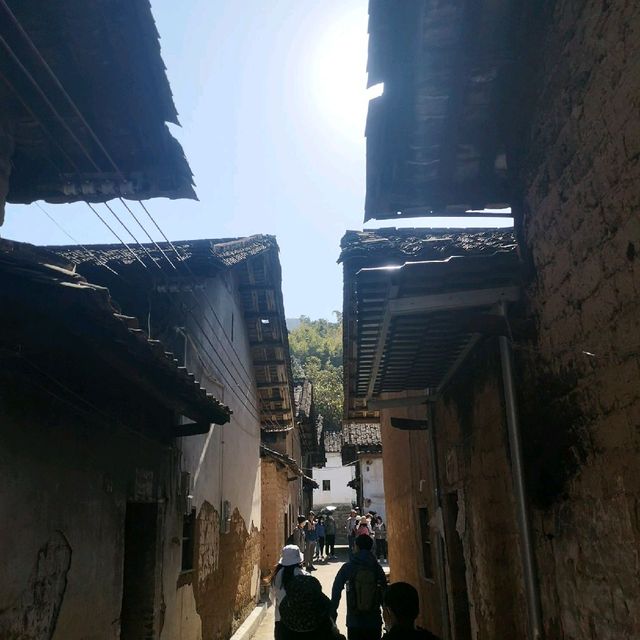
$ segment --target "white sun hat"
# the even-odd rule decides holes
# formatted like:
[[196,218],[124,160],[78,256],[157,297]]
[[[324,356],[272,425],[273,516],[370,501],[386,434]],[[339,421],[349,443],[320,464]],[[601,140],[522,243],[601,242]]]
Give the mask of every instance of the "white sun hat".
[[281,557],[278,562],[281,566],[290,566],[297,565],[303,562],[303,556],[298,546],[296,545],[286,545],[282,550]]

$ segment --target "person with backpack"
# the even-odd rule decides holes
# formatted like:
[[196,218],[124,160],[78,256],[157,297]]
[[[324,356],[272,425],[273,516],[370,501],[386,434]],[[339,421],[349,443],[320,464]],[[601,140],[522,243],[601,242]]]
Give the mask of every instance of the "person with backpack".
[[419,613],[419,598],[417,590],[410,583],[399,582],[391,584],[385,591],[383,602],[383,615],[387,632],[382,640],[441,640],[436,636],[427,630],[417,627],[415,623]]
[[382,621],[381,612],[382,598],[386,585],[386,578],[385,573],[372,552],[373,541],[370,535],[365,534],[357,537],[355,541],[356,552],[351,560],[343,565],[338,572],[334,581],[332,591],[332,601],[336,614],[343,590],[346,586],[348,640],[380,640],[382,632]]
[[274,636],[275,640],[282,640],[282,631],[280,621],[280,606],[287,592],[288,587],[294,577],[300,575],[308,575],[302,567],[303,563],[303,555],[297,545],[293,544],[289,544],[282,549],[281,556],[271,575],[269,595],[274,607],[274,615],[275,621]]
[[317,579],[309,575],[301,575],[293,578],[289,583],[286,594],[280,606],[280,635],[276,640],[346,640],[338,630],[333,617],[333,609],[331,601],[322,591],[322,586]]

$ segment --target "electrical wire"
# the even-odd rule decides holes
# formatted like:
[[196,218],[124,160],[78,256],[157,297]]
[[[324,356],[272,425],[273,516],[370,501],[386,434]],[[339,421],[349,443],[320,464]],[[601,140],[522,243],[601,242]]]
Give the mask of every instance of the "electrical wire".
[[183,258],[177,250],[173,243],[169,239],[156,221],[155,219],[141,200],[137,200],[138,203],[142,208],[165,240],[177,256],[179,261],[183,263]]
[[97,258],[86,246],[81,243],[70,234],[66,230],[59,222],[37,202],[35,202],[36,207],[49,218],[58,229],[64,234],[75,244],[81,247],[87,254],[89,258],[97,260],[98,264],[117,276],[119,275],[117,271],[110,267],[105,261],[100,258]]
[[7,4],[5,0],[0,0],[0,6],[2,6],[15,26],[36,56],[62,94],[70,105],[106,158],[112,166],[120,175],[124,182],[124,177],[120,170],[75,103],[68,93],[55,73],[51,68],[27,32],[23,27],[10,8]]
[[[73,100],[66,91],[56,75],[42,56],[28,34],[23,28],[4,0],[0,0],[0,4],[10,16],[13,22],[65,97],[119,175],[124,181],[124,176],[82,114]],[[43,99],[63,126],[96,170],[101,170],[88,151],[66,123],[35,79],[21,62],[6,41],[1,40],[16,63],[34,86]],[[138,201],[144,211],[193,278],[196,278],[174,245],[168,238],[148,209],[142,201]],[[89,202],[86,202],[91,210],[128,251],[143,267],[147,268],[145,264],[131,248],[114,230]],[[139,246],[141,246],[153,262],[158,266],[151,256],[147,249],[143,247],[133,234],[107,203],[104,203],[118,221]],[[210,303],[208,304],[218,324],[227,338],[225,329],[217,314]],[[235,351],[238,360],[243,368],[248,381],[251,376]],[[242,377],[240,370],[234,365],[237,373]],[[175,267],[163,252],[172,267]]]
[[[141,229],[156,248],[167,261],[171,267],[175,270],[176,268],[175,264],[172,262],[166,253],[161,247],[152,237],[131,209],[126,203],[122,197],[118,198],[122,204],[127,210]],[[155,220],[152,219],[155,225]]]
[[161,269],[161,268],[151,254],[144,245],[142,245],[139,241],[128,228],[117,214],[109,204],[108,202],[104,202],[105,207],[110,211],[113,216],[118,222],[127,232],[138,246],[143,249],[143,250],[151,261],[157,268]]
[[[62,84],[4,0],[0,0],[0,4],[9,15],[14,24],[35,54],[65,98],[111,165],[125,182],[124,175],[84,117],[82,113],[65,89]],[[7,50],[14,61],[27,77],[38,93],[95,169],[101,171],[100,167],[79,139],[71,129],[32,75],[25,67],[6,41],[0,35],[0,41]],[[193,278],[195,276],[173,244],[166,235],[142,201],[138,201],[140,205],[154,225],[186,268]],[[85,201],[91,210],[141,265],[146,269],[146,265],[124,240],[114,230],[89,202]],[[107,207],[138,245],[142,246],[135,236],[107,204]],[[227,339],[226,331],[216,312],[209,302],[210,309]],[[251,377],[232,344],[233,350],[246,375]],[[219,358],[219,354],[200,325],[199,327]],[[237,386],[240,385],[226,365],[225,367]],[[139,225],[142,226],[129,207],[125,205]],[[164,256],[174,269],[175,267],[166,254],[161,250]],[[142,248],[158,267],[159,266],[146,249]],[[240,371],[234,363],[234,367],[237,373],[242,377]],[[224,343],[218,339],[225,352]],[[145,230],[145,234],[151,239],[150,235]],[[197,297],[193,294],[195,299],[199,303]]]
[[[102,168],[94,159],[81,140],[77,137],[36,80],[22,62],[6,40],[0,35],[0,41],[14,62],[28,79],[42,99],[71,138],[77,145],[92,166],[96,171],[101,172]],[[117,166],[80,111],[33,43],[29,36],[17,20],[4,0],[0,0],[0,6],[4,7],[11,17],[14,23],[30,46],[34,50],[42,64],[47,70],[71,106],[123,181],[125,181],[123,173]],[[93,211],[103,223],[134,256],[146,268],[142,261],[96,211],[92,206]],[[135,239],[133,234],[111,209],[110,210],[131,236]],[[37,122],[47,134],[46,129],[40,120],[36,118]]]
[[[90,161],[95,170],[99,172],[103,170],[93,160],[83,144],[71,129],[30,72],[23,64],[13,50],[4,37],[0,36],[0,44],[2,44],[11,58],[29,80],[42,99],[60,122],[65,130],[84,153]],[[0,0],[1,4],[5,0]]]
[[[57,147],[65,159],[78,174],[80,173],[77,165],[62,146],[55,138],[51,132],[38,117],[15,87],[1,71],[0,74],[0,78],[5,84],[14,94],[23,107],[31,117],[40,127],[53,145]],[[60,174],[62,174],[62,172],[58,166],[47,156],[47,158]]]
[[117,417],[108,415],[101,409],[68,387],[25,356],[22,352],[3,349],[0,353],[12,357],[16,357],[23,361],[51,382],[57,387],[86,405],[86,409],[68,398],[63,397],[57,394],[49,388],[38,383],[31,377],[29,382],[54,398],[93,418],[96,416],[100,417],[107,427],[111,429],[113,424],[117,424],[122,429],[158,446],[160,443],[132,427],[123,422]]
[[134,258],[137,261],[147,270],[147,266],[131,248],[117,233],[100,214],[88,201],[84,201],[85,203],[98,218],[111,232],[128,251]]

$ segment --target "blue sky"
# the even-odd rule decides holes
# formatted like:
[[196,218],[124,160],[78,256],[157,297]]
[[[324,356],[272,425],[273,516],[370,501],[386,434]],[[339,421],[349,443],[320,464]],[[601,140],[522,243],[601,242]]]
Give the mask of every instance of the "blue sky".
[[[152,8],[161,37],[162,51],[182,127],[171,129],[183,146],[194,173],[199,202],[153,199],[148,206],[170,239],[212,238],[261,233],[276,234],[281,250],[285,307],[288,316],[330,317],[333,310],[341,308],[342,274],[336,262],[340,239],[346,229],[362,229],[364,190],[366,92],[367,0],[191,0],[181,3],[170,0],[152,0]],[[70,241],[37,207],[9,205],[1,236],[37,244],[66,243]],[[78,241],[85,243],[116,241],[84,205],[43,205]],[[366,226],[390,226],[389,221]],[[420,226],[415,219],[404,226]]]

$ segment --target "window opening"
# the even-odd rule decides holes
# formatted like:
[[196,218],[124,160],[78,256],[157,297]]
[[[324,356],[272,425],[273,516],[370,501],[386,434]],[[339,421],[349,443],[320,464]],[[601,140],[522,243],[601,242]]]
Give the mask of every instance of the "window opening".
[[330,480],[327,479],[322,481],[322,490],[325,491],[330,491]]

